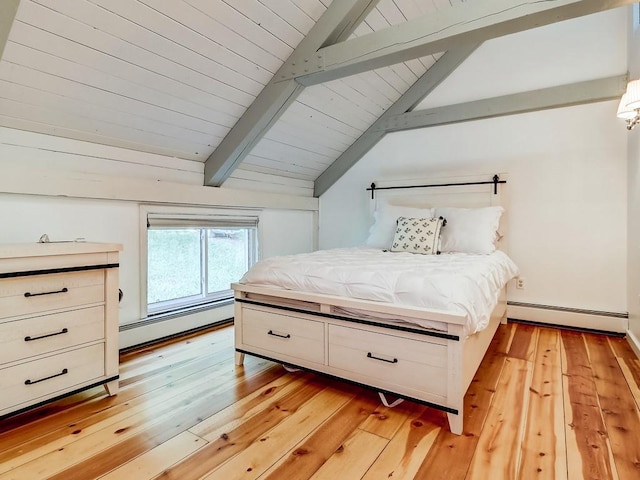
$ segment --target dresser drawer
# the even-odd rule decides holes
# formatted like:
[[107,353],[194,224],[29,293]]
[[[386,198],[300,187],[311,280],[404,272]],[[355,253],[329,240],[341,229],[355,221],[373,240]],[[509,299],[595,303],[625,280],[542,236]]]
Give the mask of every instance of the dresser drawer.
[[35,317],[22,320],[0,323],[0,364],[16,361],[97,340],[104,339],[104,306],[99,306]]
[[403,338],[392,335],[373,332],[335,325],[329,325],[329,366],[357,374],[356,380],[370,379],[367,383],[392,389],[393,385],[419,391],[428,391],[433,394],[445,396],[447,392],[446,376],[447,358],[446,346],[441,344]]
[[285,314],[277,314],[255,309],[245,308],[243,313],[242,340],[244,344],[272,352],[276,354],[280,353],[300,359],[322,364],[324,363],[324,323],[292,317]]
[[104,302],[104,270],[90,270],[86,271],[39,275],[0,279],[0,319],[28,315],[51,310],[65,309],[90,304]]
[[0,385],[2,389],[2,395],[0,395],[0,411],[19,405],[26,402],[35,403],[40,399],[54,395],[65,390],[70,390],[79,385],[93,380],[97,380],[104,376],[104,343],[90,346],[43,358],[0,370]]

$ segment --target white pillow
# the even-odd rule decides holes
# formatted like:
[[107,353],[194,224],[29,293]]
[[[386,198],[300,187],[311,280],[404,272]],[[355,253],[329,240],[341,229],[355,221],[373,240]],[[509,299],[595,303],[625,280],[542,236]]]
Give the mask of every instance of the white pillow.
[[433,217],[433,209],[429,208],[420,208],[396,205],[392,205],[382,202],[378,206],[374,214],[375,222],[369,230],[369,236],[365,245],[375,248],[387,249],[391,247],[397,226],[397,219],[402,216],[406,217],[425,218],[429,218]]
[[496,248],[495,244],[498,238],[498,228],[501,215],[505,211],[501,206],[469,209],[465,208],[445,207],[436,208],[435,216],[441,216],[446,219],[446,223],[441,232],[441,252],[456,252],[482,254],[488,254],[494,252]]
[[441,229],[443,222],[443,218],[421,218],[399,217],[395,234],[391,248],[391,252],[406,252],[426,255],[439,254],[439,248]]

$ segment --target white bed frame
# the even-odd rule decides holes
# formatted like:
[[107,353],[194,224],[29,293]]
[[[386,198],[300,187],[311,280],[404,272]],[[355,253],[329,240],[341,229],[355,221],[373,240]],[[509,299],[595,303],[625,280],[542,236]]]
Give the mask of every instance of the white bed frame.
[[[506,321],[506,290],[502,292],[499,303],[494,310],[487,328],[465,338],[463,332],[464,316],[448,312],[340,297],[243,284],[232,284],[235,294],[235,333],[236,365],[242,365],[246,353],[371,387],[381,392],[420,402],[447,412],[451,432],[461,434],[463,430],[463,398],[500,323]],[[393,202],[406,205],[479,207],[506,204],[506,189],[504,184],[499,186],[498,194],[493,194],[493,185],[443,187],[405,191],[377,191],[378,198],[394,196]],[[344,309],[366,312],[375,317],[380,314],[438,321],[445,324],[445,330],[436,332],[408,324],[366,319],[347,313]],[[449,183],[484,181],[492,176],[439,179],[428,183]],[[503,215],[500,231],[503,236],[499,248],[505,249],[506,215]]]

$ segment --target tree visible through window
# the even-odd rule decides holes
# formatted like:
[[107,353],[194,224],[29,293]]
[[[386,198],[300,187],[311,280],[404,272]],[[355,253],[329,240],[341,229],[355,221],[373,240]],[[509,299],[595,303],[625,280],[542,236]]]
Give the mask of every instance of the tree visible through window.
[[256,253],[256,227],[247,227],[185,228],[165,225],[158,228],[148,228],[147,235],[148,260],[147,265],[147,301],[149,314],[160,313],[188,306],[210,302],[232,297],[231,283],[237,281],[255,261]]

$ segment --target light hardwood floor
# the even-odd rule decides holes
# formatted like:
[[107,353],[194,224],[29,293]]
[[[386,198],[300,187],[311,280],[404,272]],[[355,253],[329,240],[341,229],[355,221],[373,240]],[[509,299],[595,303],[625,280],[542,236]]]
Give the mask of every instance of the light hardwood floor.
[[101,387],[0,422],[0,479],[194,479],[341,479],[587,479],[640,479],[640,363],[624,339],[515,324],[501,325],[465,398],[465,433],[461,436],[450,435],[444,413],[408,401],[393,409],[383,407],[374,392],[308,373],[288,373],[276,364],[248,356],[243,367],[235,367],[231,326],[121,355],[121,393],[109,399]]

